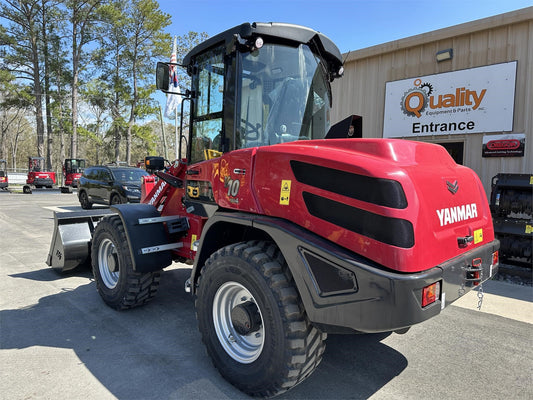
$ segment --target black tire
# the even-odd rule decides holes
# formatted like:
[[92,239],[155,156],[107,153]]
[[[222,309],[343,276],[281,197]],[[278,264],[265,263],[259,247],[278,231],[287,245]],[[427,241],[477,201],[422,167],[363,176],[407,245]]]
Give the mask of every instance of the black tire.
[[90,202],[87,194],[86,191],[81,191],[79,194],[79,199],[81,207],[81,208],[86,210],[91,209],[93,204]]
[[202,339],[215,366],[224,378],[243,392],[253,396],[269,397],[281,394],[304,380],[314,371],[321,361],[327,335],[313,326],[309,321],[289,270],[277,246],[269,242],[254,241],[226,246],[212,255],[205,264],[200,277],[196,302],[197,317]]
[[121,197],[119,195],[115,194],[113,194],[110,199],[110,205],[121,204],[123,203]]
[[31,194],[32,192],[31,187],[26,185],[24,186],[23,187],[23,193],[26,194]]
[[98,224],[94,232],[91,252],[92,268],[98,292],[106,304],[112,308],[119,310],[140,306],[148,302],[156,295],[160,278],[160,272],[139,273],[134,271],[128,243],[122,221],[118,215],[103,218]]

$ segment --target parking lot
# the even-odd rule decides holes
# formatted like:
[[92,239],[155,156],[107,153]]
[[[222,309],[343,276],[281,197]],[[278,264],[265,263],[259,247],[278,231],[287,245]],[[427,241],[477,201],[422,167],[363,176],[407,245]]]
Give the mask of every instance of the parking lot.
[[[158,295],[149,305],[120,313],[105,306],[98,295],[89,269],[79,269],[61,276],[45,264],[54,227],[53,212],[81,210],[76,194],[62,194],[57,190],[42,190],[29,195],[0,191],[0,399],[240,399],[249,398],[224,380],[214,368],[206,354],[197,329],[193,299],[183,289],[190,267],[176,263],[162,274]],[[533,288],[492,281],[484,285],[484,297],[481,311],[477,310],[478,301],[477,292],[471,292],[433,319],[414,327],[406,334],[329,335],[322,363],[312,376],[294,389],[277,398],[284,399],[455,399],[466,396],[487,399],[533,399],[532,375],[533,371]]]

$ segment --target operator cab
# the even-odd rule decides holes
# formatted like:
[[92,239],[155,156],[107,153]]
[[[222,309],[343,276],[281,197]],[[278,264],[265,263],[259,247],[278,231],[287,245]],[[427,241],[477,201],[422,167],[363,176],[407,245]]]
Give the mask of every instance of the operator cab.
[[28,157],[28,172],[38,172],[45,171],[45,159],[42,157]]
[[[325,36],[308,28],[295,25],[275,23],[245,23],[211,38],[195,48],[185,56],[183,63],[192,79],[192,86],[186,99],[191,101],[191,128],[187,158],[191,164],[216,157],[231,150],[271,145],[298,140],[323,139],[330,128],[331,89],[330,82],[343,74],[342,59],[338,48]],[[165,92],[169,85],[169,63],[158,63],[157,87]]]
[[86,166],[86,160],[84,159],[65,159],[64,168],[64,170],[65,174],[82,173],[83,173],[84,170]]

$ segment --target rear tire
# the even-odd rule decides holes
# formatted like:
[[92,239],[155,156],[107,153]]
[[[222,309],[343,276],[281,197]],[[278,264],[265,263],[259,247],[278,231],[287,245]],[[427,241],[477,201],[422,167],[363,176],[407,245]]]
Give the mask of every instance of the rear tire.
[[31,194],[32,192],[31,187],[27,185],[23,186],[23,193],[26,194]]
[[79,193],[79,199],[81,207],[81,208],[86,210],[91,209],[93,204],[90,202],[87,194],[86,191],[83,191]]
[[91,254],[93,274],[95,279],[98,292],[106,304],[112,308],[119,310],[131,308],[142,305],[148,302],[156,295],[160,278],[160,272],[139,273],[134,271],[127,238],[121,218],[117,214],[104,218],[97,226],[94,233]]
[[243,392],[253,396],[269,397],[281,394],[304,380],[314,371],[321,361],[327,335],[313,326],[308,319],[289,270],[278,248],[272,243],[255,241],[227,246],[219,250],[208,259],[200,277],[196,303],[197,317],[202,339],[215,366],[224,378]]

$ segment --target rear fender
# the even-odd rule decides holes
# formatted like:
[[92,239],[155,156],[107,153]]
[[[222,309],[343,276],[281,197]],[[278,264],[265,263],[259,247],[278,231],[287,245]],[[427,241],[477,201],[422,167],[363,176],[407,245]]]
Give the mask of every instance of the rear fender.
[[[190,280],[191,293],[195,294],[197,282],[203,267],[208,258],[216,251],[221,248],[231,244],[243,241],[256,240],[266,240],[274,242],[287,260],[286,247],[284,243],[290,235],[280,235],[276,233],[277,229],[271,229],[262,223],[260,216],[243,213],[236,213],[218,212],[209,218],[202,232],[194,262]],[[294,264],[288,262],[289,268],[293,274],[297,286],[299,290],[304,289],[305,285],[301,273],[293,270]],[[281,221],[274,218],[275,222]]]

